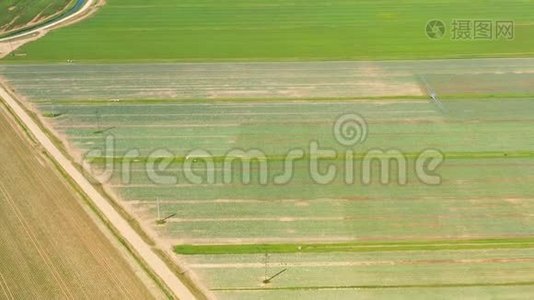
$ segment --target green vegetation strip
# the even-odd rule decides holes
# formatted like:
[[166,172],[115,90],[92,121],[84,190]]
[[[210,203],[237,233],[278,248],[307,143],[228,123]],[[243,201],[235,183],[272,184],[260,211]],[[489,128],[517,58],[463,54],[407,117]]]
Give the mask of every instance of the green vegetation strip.
[[[65,27],[35,42],[26,45],[17,51],[26,55],[5,58],[12,62],[63,61],[70,59],[80,62],[92,62],[241,61],[347,60],[370,60],[489,57],[529,57],[533,55],[534,16],[532,12],[532,2],[523,0],[508,0],[505,5],[494,5],[482,0],[465,1],[461,0],[438,1],[416,0],[405,1],[385,0],[381,1],[367,0],[354,1],[340,0],[325,1],[321,0],[234,0],[230,1],[210,0],[160,0],[156,1],[136,0],[108,0],[106,5],[94,17],[74,26]],[[484,41],[471,40],[461,41],[453,38],[453,21],[459,18],[470,20],[485,20],[498,21],[515,20],[514,39],[495,39]],[[441,39],[430,39],[425,32],[428,21],[433,19],[442,20],[446,26],[446,35]]]
[[[511,158],[509,159],[518,158],[534,158],[534,151],[509,151],[505,152],[499,151],[489,151],[487,152],[449,152],[443,153],[446,159],[494,159]],[[179,163],[186,161],[186,156],[166,157],[159,157],[155,156],[149,157],[137,157],[133,158],[117,156],[119,157],[92,156],[94,157],[86,157],[93,163],[103,163],[108,162],[111,160],[117,162],[134,162],[138,163],[155,162],[165,159],[165,160],[172,159],[172,162]],[[266,158],[268,162],[285,161],[286,157],[279,155],[267,155]],[[415,159],[421,154],[417,152],[403,152],[403,155],[408,159]],[[210,158],[214,161],[212,162],[220,163],[224,162],[228,157],[224,156],[214,156]],[[361,160],[365,157],[365,153],[361,154],[355,154],[354,159],[357,160]],[[340,154],[336,159],[341,161],[346,158]],[[390,158],[389,154],[384,154],[383,158]],[[308,159],[310,155],[307,155],[301,159]],[[100,132],[94,134],[101,134]]]
[[399,285],[366,285],[344,286],[313,286],[291,287],[258,288],[215,288],[211,291],[248,291],[271,290],[322,290],[345,289],[391,289],[414,288],[457,288],[480,287],[495,287],[518,286],[527,286],[534,285],[534,282],[514,282],[492,283],[456,283],[434,284],[421,284]]
[[443,250],[467,250],[525,248],[534,248],[534,238],[517,238],[515,239],[485,239],[463,240],[431,241],[384,242],[382,243],[358,242],[323,244],[254,244],[232,245],[178,245],[174,247],[174,251],[179,254],[186,255],[207,255],[230,254],[250,254],[273,253],[318,253],[341,252],[372,252],[395,251],[420,251]]

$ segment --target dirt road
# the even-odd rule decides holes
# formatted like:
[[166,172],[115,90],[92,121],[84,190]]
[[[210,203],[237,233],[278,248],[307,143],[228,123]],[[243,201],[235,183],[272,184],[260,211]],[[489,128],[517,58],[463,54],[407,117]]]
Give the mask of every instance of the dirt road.
[[48,159],[32,146],[30,141],[8,115],[5,106],[0,105],[0,219],[0,298],[7,299],[75,299],[100,299],[104,298],[123,299],[147,299],[160,298],[164,296],[157,286],[119,243],[107,238],[112,236],[108,229],[95,223],[96,215],[90,211],[86,203],[65,181]]
[[92,185],[72,163],[57,147],[11,95],[7,92],[3,86],[0,86],[0,96],[6,104],[14,113],[27,129],[57,163],[72,179],[87,196],[92,200],[94,205],[122,236],[127,243],[137,252],[138,256],[142,258],[147,266],[164,282],[171,291],[181,299],[195,299],[194,295],[190,291],[170,269],[165,263],[152,249],[130,225],[97,190]]

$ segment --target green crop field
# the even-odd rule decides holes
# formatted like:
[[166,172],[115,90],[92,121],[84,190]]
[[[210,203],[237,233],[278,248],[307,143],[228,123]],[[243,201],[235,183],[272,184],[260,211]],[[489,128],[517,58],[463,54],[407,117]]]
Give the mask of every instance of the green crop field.
[[[362,60],[479,57],[524,57],[533,55],[534,18],[532,14],[533,1],[516,0],[510,1],[428,1],[424,0],[394,1],[356,1],[336,0],[332,1],[310,0],[285,1],[281,0],[238,0],[226,1],[204,0],[162,0],[149,2],[140,0],[109,0],[96,16],[82,23],[55,31],[45,37],[18,50],[27,55],[6,58],[11,61],[62,61],[71,60],[87,62],[96,61],[206,61],[235,60],[268,61],[291,60]],[[515,22],[515,36],[513,40],[477,40],[461,41],[453,40],[452,24],[455,19],[506,21],[511,20]],[[442,20],[447,27],[446,35],[441,40],[430,40],[425,33],[425,27],[428,21],[435,19]]]
[[0,28],[0,36],[5,33],[27,26],[28,24],[33,25],[50,17],[62,11],[72,3],[75,1],[71,0],[52,0],[54,1],[46,0],[5,0],[0,2]]

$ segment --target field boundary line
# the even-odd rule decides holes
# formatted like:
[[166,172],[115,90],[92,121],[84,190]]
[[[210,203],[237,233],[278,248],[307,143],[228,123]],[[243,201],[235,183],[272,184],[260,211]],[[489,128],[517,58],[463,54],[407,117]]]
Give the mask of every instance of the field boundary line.
[[11,299],[14,300],[15,298],[9,287],[9,286],[3,275],[0,270],[0,276],[1,282],[0,280],[0,285],[2,288],[2,290],[7,299]]
[[343,286],[296,286],[264,288],[249,287],[223,288],[214,288],[213,291],[261,291],[284,290],[326,290],[369,289],[408,289],[431,288],[457,288],[480,287],[495,287],[518,286],[530,286],[534,285],[534,282],[497,282],[495,283],[454,283],[418,284],[396,285],[365,285]]
[[69,175],[75,184],[85,193],[95,206],[131,247],[136,252],[139,257],[166,286],[177,297],[181,299],[196,299],[191,290],[179,279],[169,267],[152,249],[134,229],[130,225],[115,209],[96,189],[90,182],[58,148],[15,99],[0,84],[0,96],[12,111],[34,137],[52,157],[65,173]]

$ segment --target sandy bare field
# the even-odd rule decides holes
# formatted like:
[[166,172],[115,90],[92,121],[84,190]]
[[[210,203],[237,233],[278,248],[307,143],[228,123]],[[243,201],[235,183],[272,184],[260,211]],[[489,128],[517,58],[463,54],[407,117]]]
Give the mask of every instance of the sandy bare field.
[[6,116],[5,106],[0,108],[0,138],[2,142],[0,149],[0,253],[2,257],[0,261],[0,298],[15,299],[59,298],[98,299],[142,299],[159,298],[161,295],[140,268],[124,258],[125,250],[113,244],[94,222],[88,212],[88,207],[40,152],[39,147],[31,142],[14,122]]

